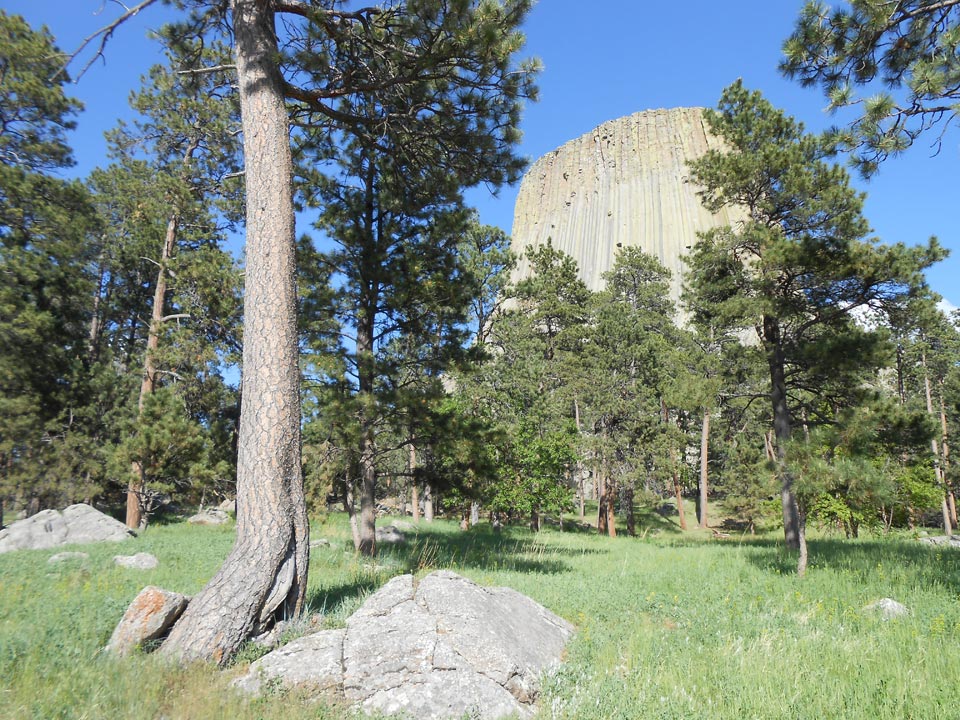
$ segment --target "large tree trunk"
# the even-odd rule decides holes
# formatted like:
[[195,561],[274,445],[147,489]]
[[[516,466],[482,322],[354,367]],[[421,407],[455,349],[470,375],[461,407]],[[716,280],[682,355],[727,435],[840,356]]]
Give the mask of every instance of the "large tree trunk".
[[702,529],[708,529],[708,471],[709,449],[710,421],[711,419],[710,410],[706,408],[703,415],[701,442],[700,473],[700,481],[699,494],[700,504],[699,527]]
[[[138,402],[138,420],[142,417],[147,399],[155,391],[157,370],[155,363],[155,356],[159,346],[159,338],[165,312],[165,300],[167,289],[167,266],[173,254],[179,223],[179,214],[174,212],[169,219],[164,239],[154,293]],[[126,526],[132,529],[140,529],[145,523],[143,493],[146,481],[144,464],[140,459],[135,459],[132,463],[130,480],[127,493],[126,516]]]
[[223,665],[248,636],[266,627],[279,616],[294,617],[302,611],[307,581],[309,534],[300,463],[300,415],[292,168],[287,116],[276,59],[278,50],[270,0],[231,0],[244,141],[247,225],[242,397],[237,484],[237,539],[227,559],[205,588],[193,598],[160,650],[182,660],[211,660]]
[[635,493],[633,480],[631,480],[625,489],[624,498],[626,505],[626,519],[628,535],[632,537],[636,535],[636,520],[634,508],[634,497]]
[[786,447],[792,435],[791,417],[787,400],[787,393],[785,373],[785,361],[778,319],[769,316],[763,316],[763,337],[766,348],[771,385],[770,395],[773,413],[773,426],[776,449],[777,472],[781,488],[781,498],[785,540],[788,548],[797,550],[801,547],[799,510],[793,486],[795,480],[786,467]]
[[360,534],[356,511],[354,485],[353,479],[348,475],[345,481],[344,500],[344,508],[347,513],[354,547],[355,551],[360,549]]
[[938,384],[939,406],[941,430],[941,445],[942,469],[946,490],[950,515],[954,528],[958,522],[955,494],[950,479],[950,457],[948,437],[948,426],[943,378],[941,377]]
[[[671,445],[670,452],[671,472],[679,519],[679,524],[682,531],[688,530],[685,514],[682,491],[678,466],[677,449]],[[664,424],[668,425],[670,421],[669,409],[666,404],[665,399],[661,396],[661,418]]]
[[598,488],[596,493],[598,501],[598,509],[597,526],[598,534],[605,534],[609,531],[607,525],[609,517],[606,505],[608,498],[606,487],[606,478],[600,465],[595,476],[597,478]]
[[408,467],[410,475],[411,491],[412,519],[414,523],[420,522],[420,513],[418,481],[416,477],[416,469],[417,465],[416,450],[415,444],[411,442],[409,449]]
[[606,488],[607,498],[605,504],[607,515],[607,520],[606,524],[607,530],[608,537],[617,537],[616,526],[615,505],[617,490],[617,485],[613,478],[608,475],[606,483]]
[[[935,479],[942,489],[943,493],[941,505],[944,530],[944,535],[952,536],[952,525],[948,497],[947,486],[943,468],[941,461],[939,445],[937,440],[935,436],[931,440],[931,447],[933,458]],[[924,372],[924,382],[927,411],[930,415],[934,415],[931,387],[929,376],[927,369],[925,354],[921,354],[921,362]]]
[[431,484],[428,481],[424,486],[424,520],[429,523],[434,521],[434,508],[433,489]]

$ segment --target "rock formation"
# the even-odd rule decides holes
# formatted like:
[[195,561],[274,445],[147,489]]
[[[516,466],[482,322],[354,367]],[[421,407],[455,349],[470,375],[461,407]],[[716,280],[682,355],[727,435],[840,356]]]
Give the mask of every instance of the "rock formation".
[[412,575],[397,576],[375,593],[348,620],[346,629],[322,631],[296,640],[257,660],[235,685],[254,694],[273,684],[303,687],[342,698],[369,713],[400,714],[425,720],[468,716],[489,719],[509,716],[530,717],[538,695],[540,675],[558,662],[574,627],[525,596],[509,588],[484,588],[450,571],[437,571],[422,579],[415,587]]
[[[549,238],[554,247],[572,256],[579,264],[581,277],[593,291],[603,288],[602,274],[612,267],[618,247],[636,246],[657,257],[672,273],[672,297],[679,299],[683,270],[682,257],[697,240],[697,232],[737,221],[738,213],[725,210],[714,216],[703,208],[698,198],[697,187],[688,181],[688,163],[721,143],[707,134],[701,107],[646,111],[605,123],[592,132],[571,141],[536,161],[522,180],[517,199],[512,233],[514,250],[521,255],[528,247],[546,244]],[[527,261],[521,257],[515,278],[525,277],[530,273]]]
[[132,532],[122,523],[85,504],[75,504],[64,509],[62,513],[52,509],[42,511],[28,518],[16,522],[0,531],[0,553],[23,549],[44,549],[73,544],[82,544],[109,541],[122,541],[133,536]]

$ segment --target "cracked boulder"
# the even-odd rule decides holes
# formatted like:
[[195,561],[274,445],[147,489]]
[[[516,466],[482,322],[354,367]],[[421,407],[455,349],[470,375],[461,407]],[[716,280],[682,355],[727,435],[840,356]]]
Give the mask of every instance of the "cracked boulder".
[[415,585],[412,575],[397,576],[375,593],[348,619],[346,629],[325,631],[296,640],[253,663],[248,673],[236,681],[236,686],[253,693],[273,685],[308,687],[335,695],[369,713],[402,714],[420,719],[460,718],[463,714],[488,719],[512,716],[528,717],[534,713],[541,674],[557,664],[574,627],[519,592],[506,588],[484,588],[450,571],[441,571],[430,574]]

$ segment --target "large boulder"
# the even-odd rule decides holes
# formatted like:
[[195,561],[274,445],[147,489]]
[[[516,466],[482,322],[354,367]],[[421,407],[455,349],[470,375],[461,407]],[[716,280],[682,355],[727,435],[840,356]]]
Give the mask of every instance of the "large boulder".
[[573,632],[573,626],[520,593],[507,588],[484,588],[450,571],[438,571],[424,578],[417,586],[411,575],[397,576],[375,593],[348,619],[346,629],[320,632],[300,639],[261,658],[235,684],[249,692],[259,692],[264,685],[278,684],[313,688],[340,696],[368,713],[403,714],[425,720],[460,717],[465,714],[489,719],[515,715],[528,718],[533,712],[541,674],[559,662],[563,648]]
[[0,553],[23,549],[45,549],[71,544],[83,544],[108,541],[122,541],[134,535],[124,524],[85,504],[77,504],[65,508],[62,513],[52,509],[42,511],[30,517],[15,522],[8,527],[0,531]]
[[128,654],[144,643],[162,637],[185,610],[189,599],[184,595],[152,586],[146,586],[135,598],[116,627],[105,650],[122,656]]

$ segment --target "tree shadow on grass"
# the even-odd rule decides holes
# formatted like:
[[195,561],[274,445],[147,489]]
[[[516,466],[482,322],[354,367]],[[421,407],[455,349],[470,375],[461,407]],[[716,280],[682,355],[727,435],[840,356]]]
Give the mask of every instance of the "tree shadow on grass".
[[[809,562],[808,571],[813,572],[820,569],[851,575],[855,579],[873,583],[883,568],[898,568],[910,578],[897,580],[898,584],[906,583],[927,587],[937,583],[956,593],[960,593],[960,550],[947,547],[933,547],[917,542],[896,539],[846,540],[839,538],[820,538],[808,541]],[[750,562],[763,569],[786,575],[797,572],[797,552],[787,550],[781,540],[765,538],[745,540],[739,544],[752,550],[747,554]],[[729,540],[717,545],[726,545]]]
[[[562,556],[607,553],[604,549],[560,547],[522,527],[506,527],[500,532],[494,532],[490,525],[481,524],[463,533],[446,523],[433,525],[421,524],[413,530],[403,531],[407,538],[405,544],[380,544],[376,558],[355,557],[360,567],[357,576],[344,584],[310,590],[307,599],[308,609],[328,615],[339,615],[343,609],[352,609],[357,599],[378,589],[390,575],[410,573],[423,574],[439,569],[450,569],[456,572],[465,569],[543,574],[572,573],[571,565],[563,561]],[[352,543],[347,540],[342,549],[352,552]],[[378,524],[385,527],[389,520]]]
[[306,606],[310,612],[318,612],[326,616],[339,615],[344,605],[352,606],[355,598],[372,593],[382,585],[382,581],[373,575],[340,585],[312,590],[307,594]]
[[497,533],[488,525],[478,525],[465,532],[421,525],[414,531],[407,532],[407,542],[400,545],[380,546],[380,558],[389,558],[407,572],[418,572],[435,569],[452,569],[505,570],[519,572],[552,574],[569,572],[573,569],[559,558],[568,550],[545,543],[534,533],[524,528],[508,527]]

